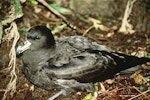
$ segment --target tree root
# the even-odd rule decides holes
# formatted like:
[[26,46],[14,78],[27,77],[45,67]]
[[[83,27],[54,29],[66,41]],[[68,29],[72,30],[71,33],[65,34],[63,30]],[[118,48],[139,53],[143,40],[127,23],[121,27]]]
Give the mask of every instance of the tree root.
[[125,11],[124,16],[122,20],[122,24],[119,30],[119,32],[126,34],[130,33],[131,34],[135,32],[132,28],[134,27],[130,24],[128,19],[130,14],[131,14],[133,6],[133,4],[137,1],[135,0],[128,0]]
[[9,55],[10,60],[9,63],[8,68],[5,68],[9,71],[10,71],[11,78],[10,79],[9,83],[8,83],[4,94],[2,100],[5,100],[8,92],[9,93],[11,94],[9,95],[13,96],[13,95],[16,91],[16,83],[17,79],[16,70],[16,52],[15,47],[17,43],[17,40],[18,42],[20,36],[18,32],[17,26],[15,22],[12,22],[9,28],[6,30],[7,34],[5,38],[4,39],[8,41],[11,41],[9,40],[13,39],[12,47],[11,47]]

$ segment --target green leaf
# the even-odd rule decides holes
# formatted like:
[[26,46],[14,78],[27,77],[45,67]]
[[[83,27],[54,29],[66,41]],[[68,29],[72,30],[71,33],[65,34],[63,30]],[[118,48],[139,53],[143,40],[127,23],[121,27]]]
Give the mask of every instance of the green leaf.
[[71,14],[73,12],[71,10],[63,7],[57,6],[57,5],[53,3],[54,4],[50,4],[50,6],[59,12],[63,14]]
[[145,57],[150,59],[150,56],[147,56]]
[[19,29],[19,33],[22,35],[26,35],[28,32],[28,28],[22,27],[24,28]]
[[90,93],[86,95],[83,100],[91,100],[93,96],[92,95],[91,93]]
[[100,16],[99,15],[98,20],[102,21],[104,18],[104,16]]
[[57,26],[52,30],[52,34],[55,34],[62,31],[67,25],[65,24],[61,24],[63,25]]
[[94,86],[95,91],[98,91],[99,90],[98,85],[98,83],[95,83]]
[[147,86],[141,85],[140,87],[140,91],[142,91],[142,92],[147,90],[149,88]]
[[38,4],[37,0],[27,0],[31,3],[37,5]]

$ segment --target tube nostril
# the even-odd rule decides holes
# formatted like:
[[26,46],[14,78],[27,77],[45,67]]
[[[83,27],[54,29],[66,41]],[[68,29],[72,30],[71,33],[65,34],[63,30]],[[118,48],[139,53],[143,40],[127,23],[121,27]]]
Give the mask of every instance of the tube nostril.
[[30,43],[27,39],[27,41],[25,41],[22,45],[18,46],[16,50],[16,54],[18,55],[22,53],[28,49],[29,49],[31,45],[31,41]]

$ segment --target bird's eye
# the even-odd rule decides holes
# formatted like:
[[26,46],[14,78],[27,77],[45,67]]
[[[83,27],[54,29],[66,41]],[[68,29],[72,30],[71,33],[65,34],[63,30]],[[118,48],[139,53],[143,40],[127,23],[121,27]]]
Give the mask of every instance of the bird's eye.
[[32,39],[36,40],[41,38],[38,36],[34,36]]
[[40,37],[39,36],[35,36],[35,39],[40,39]]
[[28,39],[34,39],[32,40],[40,39],[40,37],[38,36],[27,36]]

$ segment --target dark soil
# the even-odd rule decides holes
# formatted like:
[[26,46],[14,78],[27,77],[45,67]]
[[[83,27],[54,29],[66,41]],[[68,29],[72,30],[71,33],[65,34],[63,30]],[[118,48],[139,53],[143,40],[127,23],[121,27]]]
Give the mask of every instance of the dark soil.
[[[130,54],[134,52],[143,51],[148,53],[149,52],[150,54],[150,33],[141,33],[135,32],[134,34],[130,34],[126,35],[119,33],[117,33],[117,30],[113,30],[114,34],[108,37],[108,32],[93,29],[91,31],[87,33],[86,37],[88,37],[101,44],[107,45],[109,47],[118,52],[123,52],[127,54]],[[136,83],[131,75],[120,75],[115,77],[111,80],[115,80],[111,83],[109,83],[106,81],[102,82],[107,91],[103,93],[99,93],[97,100],[105,99],[106,100],[113,100],[128,99],[137,95],[141,94],[139,87],[140,89],[141,84]],[[24,15],[21,19],[17,20],[18,27],[21,29],[23,27],[31,27],[37,25],[45,25],[49,24],[50,28],[52,29],[57,26],[62,24],[63,23],[60,18],[57,17],[53,14],[49,12],[46,8],[41,5],[35,5],[27,3],[23,4],[23,11]],[[7,100],[46,100],[57,92],[57,90],[53,90],[47,91],[43,89],[37,87],[30,83],[22,72],[21,67],[22,69],[22,64],[20,59],[17,59],[17,65],[16,72],[18,77],[17,82],[17,88],[16,92],[11,99],[10,95],[7,95]],[[1,70],[7,67],[9,62],[9,56],[8,56],[11,46],[11,41],[10,43],[6,42],[1,43],[0,52],[0,69]],[[81,32],[83,32],[92,25],[90,24],[92,23],[86,24],[88,23],[83,22],[74,16],[68,15],[66,17],[68,21],[79,28]],[[10,77],[9,72],[0,72],[0,98],[4,97],[3,96],[4,91],[1,89],[5,89],[10,79]],[[56,99],[58,100],[83,100],[83,98],[89,93],[83,92],[80,92],[76,93],[71,93],[66,96],[61,96]],[[63,29],[63,31],[56,34],[55,35],[59,37],[61,36],[78,35],[82,35],[81,33],[77,33],[76,31],[71,29],[67,27]],[[117,26],[119,29],[119,26],[121,22],[117,21],[114,22],[116,23],[111,23],[104,19],[102,22],[103,25],[107,25],[109,27],[113,26]],[[142,76],[150,76],[150,65],[145,65],[145,69],[140,72]],[[143,100],[148,100],[149,97],[150,99],[150,92],[144,94],[134,99]],[[149,81],[148,83],[142,84],[143,85],[149,89],[150,89],[150,86]],[[20,41],[23,41],[25,35],[21,35]],[[99,90],[101,90],[100,83],[101,82],[98,82]],[[42,10],[36,14],[35,10]],[[31,91],[31,87],[33,88]]]

